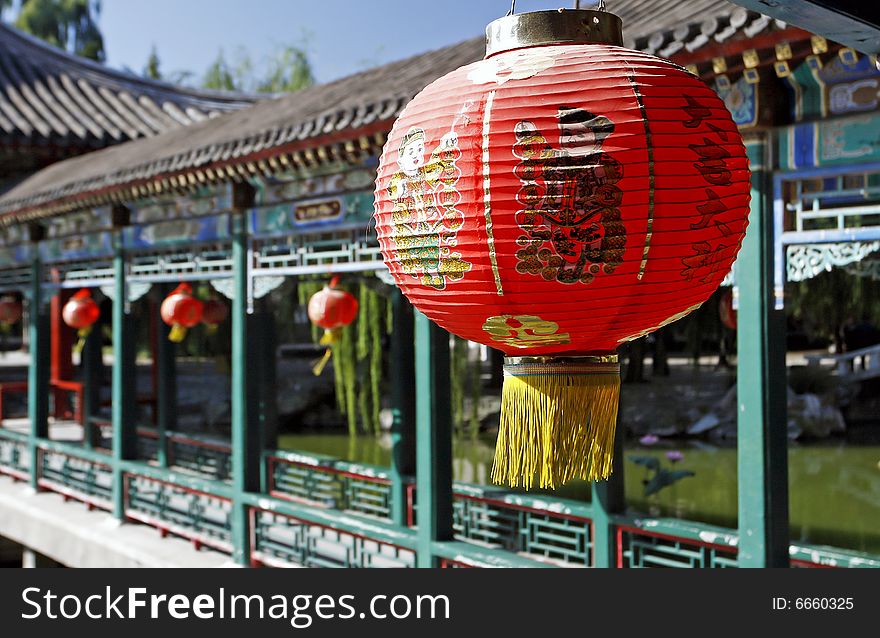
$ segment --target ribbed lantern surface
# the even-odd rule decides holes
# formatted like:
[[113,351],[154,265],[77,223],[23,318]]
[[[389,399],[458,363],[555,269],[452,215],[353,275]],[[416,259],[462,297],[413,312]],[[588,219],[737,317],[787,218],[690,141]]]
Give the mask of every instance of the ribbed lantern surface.
[[160,314],[163,321],[171,327],[168,339],[173,342],[178,343],[184,339],[189,329],[199,324],[203,318],[204,306],[203,302],[193,296],[190,283],[183,282],[178,285],[163,301],[160,307]]
[[62,309],[62,318],[68,326],[79,331],[80,336],[86,336],[100,316],[100,309],[92,297],[89,289],[83,288],[78,291],[67,301]]
[[0,298],[0,328],[4,327],[8,327],[20,321],[22,316],[22,306],[20,301],[11,295],[5,295]]
[[307,312],[310,321],[316,325],[325,329],[324,334],[318,343],[328,346],[323,357],[313,365],[312,369],[315,375],[320,375],[332,355],[332,347],[340,342],[342,335],[342,329],[352,323],[356,319],[358,308],[358,301],[353,295],[346,291],[337,288],[339,281],[339,276],[334,276],[329,283],[311,297],[308,303]]
[[[375,218],[382,254],[398,286],[417,308],[452,334],[499,349],[508,355],[502,419],[494,479],[512,484],[552,486],[574,477],[599,479],[608,476],[620,373],[613,355],[619,346],[684,316],[707,300],[727,273],[745,236],[751,179],[745,149],[733,120],[719,97],[699,79],[667,61],[620,47],[595,43],[533,47],[504,52],[461,68],[432,83],[406,107],[389,135],[378,169]],[[517,379],[517,388],[506,388],[510,377]]]

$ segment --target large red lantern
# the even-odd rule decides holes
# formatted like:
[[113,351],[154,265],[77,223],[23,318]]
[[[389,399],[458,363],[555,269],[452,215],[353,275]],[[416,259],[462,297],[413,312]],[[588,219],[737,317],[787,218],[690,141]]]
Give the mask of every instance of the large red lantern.
[[222,301],[215,298],[206,300],[203,304],[202,323],[206,325],[209,334],[213,334],[218,330],[218,326],[228,317],[228,309],[226,304]]
[[[346,291],[336,288],[340,278],[334,275],[329,284],[313,295],[308,302],[307,313],[311,322],[325,329],[319,344],[331,346],[339,342],[341,329],[353,322],[357,314],[358,303],[355,297]],[[332,350],[328,347],[323,357],[313,368],[315,375],[320,374],[331,356]]]
[[738,130],[721,99],[699,79],[668,61],[622,47],[620,19],[604,11],[562,10],[512,15],[489,24],[487,58],[459,69],[430,84],[405,108],[389,135],[378,169],[375,210],[377,232],[384,259],[400,289],[419,310],[449,332],[505,352],[505,378],[493,480],[512,485],[553,487],[575,477],[598,481],[610,474],[620,379],[616,348],[690,313],[711,295],[729,270],[745,234],[750,193],[748,159]]
[[0,298],[0,327],[7,329],[21,320],[22,314],[22,306],[20,301],[11,295],[5,295]]
[[163,301],[160,308],[160,313],[164,322],[172,327],[169,336],[169,340],[176,343],[181,342],[185,337],[188,329],[194,327],[202,320],[203,312],[203,302],[193,297],[191,285],[184,282],[174,289]]
[[100,311],[99,307],[92,297],[89,289],[83,288],[76,292],[65,304],[62,309],[62,318],[66,325],[78,331],[78,335],[81,339],[87,336],[90,332],[94,324],[100,316]]

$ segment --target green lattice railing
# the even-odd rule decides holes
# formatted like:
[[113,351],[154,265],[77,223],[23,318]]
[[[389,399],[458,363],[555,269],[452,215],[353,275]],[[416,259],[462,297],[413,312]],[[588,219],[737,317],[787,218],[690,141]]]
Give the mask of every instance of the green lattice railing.
[[415,550],[380,539],[373,538],[281,514],[253,508],[251,512],[251,522],[255,547],[252,552],[252,563],[272,566],[276,564],[296,564],[311,567],[415,567]]
[[111,510],[112,496],[112,470],[109,463],[69,452],[59,445],[50,446],[45,442],[41,442],[37,450],[39,472],[37,483],[41,488],[57,492],[66,497],[82,501],[93,507]]
[[28,449],[28,437],[23,434],[0,429],[0,473],[7,474],[18,480],[27,480],[30,469],[30,453]]
[[[186,434],[175,432],[168,432],[165,437],[165,458],[168,466],[188,470],[211,479],[226,481],[230,479],[231,465],[231,449],[228,442],[218,438],[195,434]],[[161,436],[154,428],[138,428],[138,457],[144,460],[157,461]]]
[[231,552],[231,524],[230,520],[231,502],[229,498],[159,479],[134,473],[125,473],[125,514],[127,518],[145,523],[157,528],[164,534],[170,533],[190,539],[198,546],[205,545],[226,552]]
[[[417,506],[415,485],[408,484],[408,527],[398,527],[390,523],[391,481],[384,468],[348,463],[323,456],[292,452],[271,452],[265,458],[271,490],[269,495],[246,494],[252,543],[252,564],[358,567],[405,566],[414,565]],[[443,567],[496,566],[591,565],[593,561],[592,511],[589,504],[568,500],[526,496],[501,489],[458,483],[454,484],[454,525],[457,541],[434,544],[434,552]],[[213,459],[228,453],[211,443],[187,435],[169,444],[209,449],[205,454],[197,450],[178,466],[187,472],[131,461],[122,461],[125,517],[156,527],[162,534],[174,534],[224,552],[231,552],[231,490],[227,482],[216,480],[218,463]],[[688,521],[613,515],[617,567],[736,567],[737,537],[736,531]],[[110,509],[112,500],[112,461],[107,454],[71,444],[37,439],[37,485],[102,509]],[[880,567],[880,557],[829,547],[795,544],[790,547],[793,567]],[[28,436],[0,428],[0,472],[25,481],[29,473]]]
[[266,455],[267,473],[270,478],[269,493],[280,498],[292,498],[340,510],[352,511],[390,521],[391,480],[383,468],[344,462],[330,457],[291,452],[276,451]]

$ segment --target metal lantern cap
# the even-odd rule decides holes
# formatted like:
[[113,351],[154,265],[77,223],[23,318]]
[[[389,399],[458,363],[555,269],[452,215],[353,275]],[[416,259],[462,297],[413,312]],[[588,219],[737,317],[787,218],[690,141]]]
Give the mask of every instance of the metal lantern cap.
[[485,57],[516,49],[537,46],[560,44],[600,44],[623,46],[622,22],[619,17],[609,12],[583,9],[561,9],[557,10],[529,12],[509,15],[493,21],[486,28],[487,44]]

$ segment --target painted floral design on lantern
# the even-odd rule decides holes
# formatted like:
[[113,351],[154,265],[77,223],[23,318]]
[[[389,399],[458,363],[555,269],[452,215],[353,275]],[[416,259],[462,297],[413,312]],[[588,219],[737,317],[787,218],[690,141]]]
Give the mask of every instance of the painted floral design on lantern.
[[614,132],[614,124],[606,117],[572,106],[560,106],[557,113],[559,149],[553,148],[546,137],[532,121],[522,120],[514,128],[516,140],[512,153],[522,161],[513,169],[522,184],[516,199],[523,208],[516,214],[516,221],[524,233],[517,238],[517,271],[568,284],[590,283],[599,272],[612,273],[622,262],[626,240],[626,232],[619,208],[623,194],[617,183],[623,176],[622,165],[602,149],[603,141]]
[[455,130],[445,133],[427,160],[425,129],[413,127],[405,134],[399,147],[397,163],[400,169],[390,180],[388,188],[389,197],[394,203],[392,240],[403,273],[419,278],[422,284],[438,290],[445,290],[448,281],[460,280],[471,267],[470,263],[461,259],[461,253],[452,251],[457,242],[457,232],[464,224],[464,215],[457,207],[462,197],[456,187],[461,173],[455,162],[462,156]]

